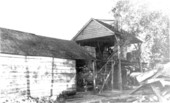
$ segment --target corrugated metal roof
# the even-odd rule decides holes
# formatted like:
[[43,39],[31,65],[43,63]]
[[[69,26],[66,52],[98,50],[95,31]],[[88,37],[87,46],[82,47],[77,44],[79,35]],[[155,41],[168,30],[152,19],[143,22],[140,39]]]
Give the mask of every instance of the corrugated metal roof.
[[0,28],[0,51],[1,53],[12,54],[20,55],[35,56],[43,56],[60,58],[71,59],[93,59],[89,54],[88,52],[87,52],[73,41],[64,40],[40,36],[33,34],[19,31],[2,28]]

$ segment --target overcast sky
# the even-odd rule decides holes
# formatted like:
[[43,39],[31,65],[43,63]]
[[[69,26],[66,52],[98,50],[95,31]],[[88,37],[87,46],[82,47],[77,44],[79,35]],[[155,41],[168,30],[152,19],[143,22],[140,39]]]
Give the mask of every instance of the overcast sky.
[[[112,19],[111,9],[112,9],[115,0],[0,0],[0,27],[1,27],[18,30],[33,33],[38,35],[42,35],[52,37],[63,39],[70,39],[87,23],[90,18],[105,19]],[[164,9],[167,13],[168,11],[169,1],[167,0],[149,0],[151,4],[152,3],[153,3],[152,7],[155,8],[159,8]]]

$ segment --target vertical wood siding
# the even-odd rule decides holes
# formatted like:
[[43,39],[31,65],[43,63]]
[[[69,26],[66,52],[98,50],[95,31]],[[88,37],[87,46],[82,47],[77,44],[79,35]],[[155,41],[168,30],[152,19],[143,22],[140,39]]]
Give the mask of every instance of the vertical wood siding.
[[[41,97],[46,96],[57,95],[66,90],[75,90],[76,88],[75,83],[76,83],[75,79],[76,73],[75,64],[75,60],[62,59],[47,57],[35,57],[27,56],[29,57],[12,55],[0,54],[0,79],[1,83],[0,88],[0,99],[2,98],[6,98],[9,96],[13,95],[24,96]],[[30,92],[30,96],[29,94],[28,92]]]

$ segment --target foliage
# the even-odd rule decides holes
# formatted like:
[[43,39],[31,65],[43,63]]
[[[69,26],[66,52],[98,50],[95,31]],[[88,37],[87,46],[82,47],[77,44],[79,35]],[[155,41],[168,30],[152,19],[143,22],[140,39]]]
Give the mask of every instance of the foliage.
[[152,11],[148,9],[146,3],[143,2],[143,3],[138,0],[132,1],[134,0],[118,0],[116,3],[116,4],[112,10],[113,16],[115,20],[115,24],[118,28],[118,30],[124,29],[125,30],[139,38],[143,41],[142,48],[141,58],[143,62],[146,62],[150,64],[150,66],[152,66],[156,64],[158,62],[160,62],[168,58],[169,58],[169,30],[169,18],[165,15],[162,13],[158,11]]

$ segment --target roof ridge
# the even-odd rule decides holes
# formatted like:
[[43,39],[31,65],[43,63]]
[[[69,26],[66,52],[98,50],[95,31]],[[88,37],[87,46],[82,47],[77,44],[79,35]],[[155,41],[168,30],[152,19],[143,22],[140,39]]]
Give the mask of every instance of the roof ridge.
[[81,31],[87,27],[92,20],[96,20],[93,18],[92,18],[79,30],[78,33],[70,40],[74,41],[76,37],[80,34]]
[[[115,27],[109,24],[105,23],[102,21],[98,19],[95,19],[96,21],[104,26],[113,32],[118,31],[114,28]],[[114,30],[113,31],[113,29],[114,29]]]
[[36,35],[36,34],[28,32],[18,30],[12,29],[1,27],[0,28],[1,29],[11,31],[19,33],[29,34]]
[[1,28],[0,27],[0,32],[1,40],[3,40],[3,42],[1,42],[1,46],[0,51],[2,53],[19,55],[34,56],[44,56],[60,58],[69,59],[80,59],[89,60],[93,58],[77,44],[73,41],[69,40],[65,40],[56,38],[42,36],[29,33],[25,32],[16,31],[11,29]]
[[36,34],[23,31],[12,29],[11,29],[0,27],[0,30],[5,30],[6,31],[20,33],[18,34],[23,33],[24,35],[28,34],[26,35],[32,35],[45,38],[53,39],[66,41],[70,41],[71,40],[62,39],[51,37],[46,36],[42,35],[38,35]]
[[115,28],[115,27],[111,25],[97,19],[95,19],[96,21],[104,26],[113,32],[115,32],[121,35],[122,34],[126,34],[134,38],[138,39],[139,42],[143,42],[134,35],[131,34],[133,33],[129,33],[129,32],[122,29],[120,31],[116,29]]

